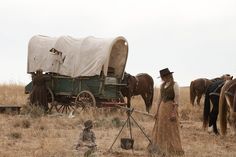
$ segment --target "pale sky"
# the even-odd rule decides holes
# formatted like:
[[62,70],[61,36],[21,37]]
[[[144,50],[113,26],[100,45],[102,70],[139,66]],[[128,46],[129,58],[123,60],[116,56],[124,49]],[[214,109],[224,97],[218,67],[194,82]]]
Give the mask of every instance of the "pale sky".
[[0,83],[18,83],[27,84],[32,80],[26,71],[27,67],[27,53],[28,43],[31,37],[38,34],[55,37],[63,35],[68,35],[79,38],[81,37],[92,36],[103,38],[120,36],[124,36],[128,41],[129,47],[129,54],[126,67],[126,71],[134,75],[145,72],[151,75],[154,79],[156,85],[160,84],[161,80],[157,79],[160,70],[167,67],[174,72],[175,80],[182,86],[189,85],[191,80],[202,77],[209,78],[213,78],[228,73],[236,77],[236,0],[16,0],[15,0],[0,0],[0,52],[1,56],[0,61]]

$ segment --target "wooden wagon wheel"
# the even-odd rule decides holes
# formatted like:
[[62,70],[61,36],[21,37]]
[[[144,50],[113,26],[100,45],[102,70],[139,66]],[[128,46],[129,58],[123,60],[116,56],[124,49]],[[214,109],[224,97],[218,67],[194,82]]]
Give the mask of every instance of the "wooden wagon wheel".
[[[91,92],[86,90],[85,91],[81,91],[77,96],[75,101],[76,109],[79,113],[80,112],[86,108],[92,107],[96,107],[96,102],[95,98]],[[80,111],[79,109],[80,107]]]
[[67,113],[65,114],[72,112],[70,111],[74,111],[75,110],[74,105],[75,104],[67,103],[58,103],[56,106],[56,108],[57,112],[62,113]]

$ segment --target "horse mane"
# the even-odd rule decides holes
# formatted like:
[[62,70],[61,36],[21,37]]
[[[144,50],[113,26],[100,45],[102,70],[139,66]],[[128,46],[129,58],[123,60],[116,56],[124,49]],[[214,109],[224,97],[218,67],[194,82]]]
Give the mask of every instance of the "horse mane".
[[132,84],[129,84],[127,83],[131,83],[128,81],[132,79],[132,80],[136,80],[135,76],[131,75],[130,73],[124,72],[124,77],[123,75],[122,83],[123,83],[127,84],[128,85],[127,86],[121,89],[122,95],[126,97],[131,96],[133,96],[133,90],[135,89],[129,87],[133,87],[134,85],[133,86],[134,82],[136,85],[136,81],[131,81]]

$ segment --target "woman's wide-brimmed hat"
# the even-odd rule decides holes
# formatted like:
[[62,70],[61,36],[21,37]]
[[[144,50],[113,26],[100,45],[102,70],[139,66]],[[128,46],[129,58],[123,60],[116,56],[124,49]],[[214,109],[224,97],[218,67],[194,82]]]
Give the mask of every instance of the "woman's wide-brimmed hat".
[[160,76],[158,78],[166,76],[175,72],[169,72],[171,71],[167,68],[164,69],[160,70],[159,73],[160,71]]

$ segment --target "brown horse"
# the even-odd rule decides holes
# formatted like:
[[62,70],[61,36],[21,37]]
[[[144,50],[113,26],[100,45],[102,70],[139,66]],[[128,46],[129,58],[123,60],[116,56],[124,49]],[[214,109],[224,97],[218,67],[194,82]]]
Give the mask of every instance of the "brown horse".
[[236,79],[232,79],[234,80],[229,81],[223,86],[220,94],[219,107],[219,114],[220,122],[221,134],[224,135],[226,134],[227,128],[227,119],[229,123],[229,124],[236,135]]
[[125,73],[122,82],[128,85],[121,89],[123,96],[127,97],[127,105],[130,109],[131,103],[131,98],[132,96],[141,95],[145,103],[146,107],[146,111],[149,113],[150,110],[152,105],[153,100],[154,88],[154,82],[151,76],[145,73],[142,73],[135,76],[133,76],[127,73]]
[[213,79],[201,78],[191,81],[190,86],[190,101],[193,106],[194,106],[194,103],[197,96],[197,104],[200,105],[200,101],[202,97],[205,93],[209,85],[210,85],[214,82],[218,80],[232,80],[233,76],[229,75],[230,74],[226,74],[219,77]]
[[200,105],[200,101],[206,90],[208,86],[212,83],[209,79],[204,78],[201,78],[191,81],[190,88],[190,100],[192,105],[194,106],[194,103],[197,96],[197,104]]

